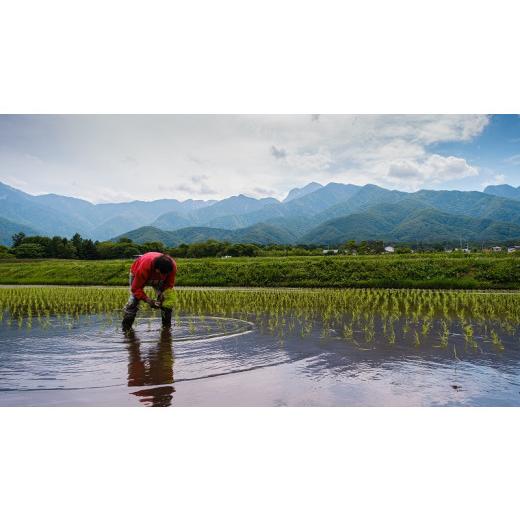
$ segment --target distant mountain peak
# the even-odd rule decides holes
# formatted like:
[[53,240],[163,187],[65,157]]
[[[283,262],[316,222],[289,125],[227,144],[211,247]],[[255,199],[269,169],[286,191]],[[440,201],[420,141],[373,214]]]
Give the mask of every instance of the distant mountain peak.
[[294,188],[290,190],[288,194],[283,201],[285,203],[296,199],[313,192],[323,187],[320,183],[312,182],[301,188]]
[[520,199],[520,186],[515,188],[515,187],[508,184],[503,184],[499,185],[489,185],[484,189],[484,193],[491,195],[508,198],[519,201]]
[[520,186],[516,187],[513,186],[509,184],[500,184],[496,185],[489,185],[486,187],[484,191],[485,191],[489,188],[501,188],[512,189],[516,190],[520,189]]

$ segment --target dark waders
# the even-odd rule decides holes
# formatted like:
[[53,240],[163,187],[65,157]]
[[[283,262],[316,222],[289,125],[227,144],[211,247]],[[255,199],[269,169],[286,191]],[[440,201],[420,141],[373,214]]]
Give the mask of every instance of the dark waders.
[[[128,301],[124,308],[124,315],[122,325],[123,330],[129,330],[132,326],[139,308],[140,302],[133,294],[131,288],[134,276],[130,273],[129,279],[130,289],[130,296]],[[162,327],[171,328],[172,310],[161,308]],[[154,289],[157,296],[162,290],[164,285],[164,281],[155,282],[149,283]]]

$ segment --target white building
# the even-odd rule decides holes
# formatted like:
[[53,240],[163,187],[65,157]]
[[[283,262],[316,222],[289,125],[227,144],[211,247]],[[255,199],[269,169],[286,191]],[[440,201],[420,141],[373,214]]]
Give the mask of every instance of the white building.
[[325,255],[326,254],[338,254],[339,250],[337,249],[325,249],[321,252]]
[[386,246],[384,249],[385,253],[393,253],[395,252],[395,248],[392,246]]
[[512,247],[508,247],[507,252],[509,253],[513,253],[517,251],[520,251],[520,246],[510,246]]
[[500,246],[494,246],[491,248],[493,252],[500,252],[502,251],[502,247]]

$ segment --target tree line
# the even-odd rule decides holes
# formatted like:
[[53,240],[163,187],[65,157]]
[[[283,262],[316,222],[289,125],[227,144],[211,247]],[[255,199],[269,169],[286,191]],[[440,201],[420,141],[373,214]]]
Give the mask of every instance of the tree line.
[[[12,236],[12,244],[11,249],[0,245],[0,256],[34,259],[43,258],[82,259],[91,260],[132,258],[150,251],[157,251],[166,253],[179,258],[232,257],[279,256],[305,256],[324,255],[324,248],[304,244],[296,245],[262,245],[247,243],[235,243],[213,240],[188,244],[181,244],[175,247],[168,247],[161,242],[156,241],[139,244],[128,238],[121,238],[117,242],[107,241],[95,241],[81,237],[77,232],[71,239],[59,236],[50,237],[44,236],[27,236],[23,233],[18,233]],[[379,241],[349,241],[340,248],[338,252],[350,254],[378,254],[384,251],[383,242]],[[334,254],[334,250],[325,250],[327,254]],[[402,252],[410,252],[407,248]]]
[[[169,247],[157,241],[138,244],[127,238],[121,238],[117,242],[107,241],[95,241],[83,238],[77,233],[70,239],[65,237],[27,236],[23,233],[12,235],[12,247],[0,246],[0,258],[10,258],[14,256],[21,259],[54,258],[95,260],[110,259],[126,259],[135,257],[150,251],[164,252],[178,258],[237,257],[280,256],[309,256],[342,254],[359,255],[370,255],[385,253],[385,245],[382,241],[372,240],[358,242],[351,240],[332,250],[304,244],[296,245],[266,245],[234,243],[211,240],[189,244],[181,244],[175,247]],[[423,244],[419,243],[414,245],[413,251],[419,253],[445,252],[446,245],[441,243],[435,244]],[[399,254],[410,254],[413,250],[407,244],[395,245],[394,253]],[[481,250],[474,247],[470,249],[474,252]]]
[[44,236],[27,236],[23,233],[18,233],[12,236],[12,245],[10,249],[5,248],[4,253],[14,255],[18,258],[47,258],[80,259],[90,260],[107,259],[130,258],[151,250],[164,250],[164,245],[160,243],[134,244],[131,240],[123,239],[117,242],[106,241],[102,242],[83,238],[77,233],[70,239],[59,236],[50,237]]
[[235,244],[213,240],[189,244],[181,244],[176,247],[168,247],[161,242],[147,242],[142,244],[134,243],[130,238],[121,238],[117,242],[107,241],[95,241],[83,238],[77,233],[70,239],[65,237],[27,236],[23,233],[18,233],[12,236],[12,244],[11,249],[0,245],[0,257],[14,257],[22,259],[52,258],[93,260],[112,259],[125,259],[132,258],[150,251],[156,251],[163,252],[175,257],[184,258],[225,257],[284,256],[301,256],[317,254],[322,254],[322,249],[305,245],[297,246],[245,244],[239,243]]

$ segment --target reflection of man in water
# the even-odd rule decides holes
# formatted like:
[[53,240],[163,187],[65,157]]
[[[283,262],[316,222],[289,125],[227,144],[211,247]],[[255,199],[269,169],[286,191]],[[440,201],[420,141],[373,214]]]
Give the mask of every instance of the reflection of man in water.
[[141,342],[134,330],[129,331],[125,337],[129,354],[128,371],[128,387],[162,385],[157,388],[143,389],[132,393],[140,398],[140,402],[146,405],[157,406],[170,406],[173,397],[174,387],[165,385],[170,385],[174,382],[173,373],[174,358],[173,354],[171,330],[164,327],[161,331],[159,340],[156,346],[152,348],[143,356],[141,352]]

